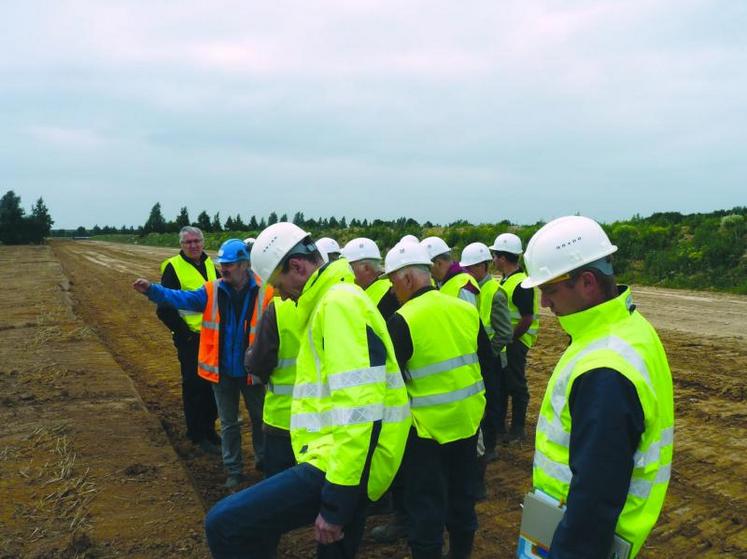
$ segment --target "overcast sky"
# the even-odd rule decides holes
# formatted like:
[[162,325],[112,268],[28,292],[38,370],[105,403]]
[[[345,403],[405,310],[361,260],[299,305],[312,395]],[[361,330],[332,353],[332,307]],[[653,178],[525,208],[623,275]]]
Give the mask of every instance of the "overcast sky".
[[194,221],[199,212],[266,216],[270,211],[368,218],[414,217],[419,220],[529,223],[578,212],[607,222],[660,211],[709,211],[747,204],[747,2],[738,0],[552,1],[402,1],[344,0],[307,2],[203,1],[64,1],[3,0],[0,23],[0,191],[15,190],[27,209],[42,195],[58,227],[142,224],[157,201],[169,220],[185,205]]

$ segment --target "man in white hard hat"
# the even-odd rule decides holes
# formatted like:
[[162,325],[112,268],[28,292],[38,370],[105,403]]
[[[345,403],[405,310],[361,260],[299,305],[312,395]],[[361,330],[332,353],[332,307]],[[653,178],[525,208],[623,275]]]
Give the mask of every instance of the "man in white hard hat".
[[345,259],[325,264],[315,244],[308,234],[294,224],[283,222],[272,225],[260,233],[252,251],[252,266],[259,276],[297,303],[297,321],[300,341],[290,419],[291,440],[297,465],[217,503],[206,516],[207,541],[214,557],[273,557],[280,534],[313,523],[318,557],[353,557],[362,537],[367,502],[378,500],[390,485],[401,462],[411,421],[408,399],[384,319],[358,285]]
[[[511,318],[513,329],[512,341],[506,346],[507,363],[503,370],[499,424],[499,432],[504,432],[504,442],[524,441],[526,437],[525,426],[529,395],[526,377],[526,363],[528,351],[536,341],[539,329],[539,299],[534,289],[522,287],[521,282],[526,277],[519,264],[519,258],[523,251],[520,237],[511,233],[504,233],[497,236],[494,243],[490,248],[496,269],[502,274],[500,285],[505,294]],[[506,420],[509,395],[512,403],[511,426],[506,434]]]
[[479,476],[476,452],[477,432],[485,410],[484,376],[491,364],[492,355],[489,341],[481,324],[479,314],[473,305],[438,291],[430,283],[430,256],[423,245],[400,243],[388,252],[385,262],[385,271],[402,306],[387,322],[400,368],[403,372],[412,410],[413,420],[403,466],[409,544],[414,559],[441,557],[444,527],[449,531],[449,558],[464,559],[470,557],[477,520],[474,508],[476,487]]
[[329,237],[322,237],[316,241],[316,245],[325,263],[337,260],[341,254],[341,249],[337,241]]
[[484,243],[475,242],[466,246],[461,253],[460,265],[478,282],[480,289],[480,315],[483,325],[488,336],[496,358],[492,373],[486,377],[486,389],[493,397],[488,399],[489,404],[486,410],[486,417],[482,425],[483,441],[485,449],[485,461],[494,460],[497,454],[495,450],[499,428],[505,419],[501,417],[500,394],[500,381],[503,368],[507,365],[506,347],[512,340],[513,330],[505,293],[500,287],[499,282],[488,272],[492,257],[489,249]]
[[[550,378],[540,410],[536,436],[533,476],[534,491],[567,506],[552,539],[549,557],[613,557],[636,556],[661,512],[669,481],[673,449],[673,402],[672,381],[665,351],[652,325],[635,309],[629,287],[616,285],[610,255],[617,250],[598,223],[586,217],[570,216],[547,223],[530,239],[525,256],[528,277],[521,282],[525,288],[539,287],[543,306],[550,308],[572,340]],[[528,542],[521,537],[520,556]]]
[[444,240],[438,237],[432,236],[421,240],[419,244],[425,248],[432,262],[431,274],[441,292],[461,298],[479,308],[478,298],[481,291],[475,279],[467,273],[453,258],[451,254],[451,249]]
[[399,308],[399,304],[391,288],[391,283],[388,278],[382,276],[383,269],[381,256],[379,248],[373,240],[361,237],[353,239],[343,247],[341,254],[349,263],[355,275],[355,281],[371,298],[385,319]]

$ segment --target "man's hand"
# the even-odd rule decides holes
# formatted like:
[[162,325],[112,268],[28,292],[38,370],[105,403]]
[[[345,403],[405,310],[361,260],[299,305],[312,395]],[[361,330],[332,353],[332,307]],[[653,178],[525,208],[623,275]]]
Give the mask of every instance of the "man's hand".
[[343,539],[344,535],[342,528],[342,525],[331,524],[324,520],[324,519],[320,513],[315,520],[314,530],[316,541],[322,544],[330,544]]
[[133,282],[132,287],[141,294],[145,294],[149,288],[151,284],[151,282],[143,278],[139,278]]

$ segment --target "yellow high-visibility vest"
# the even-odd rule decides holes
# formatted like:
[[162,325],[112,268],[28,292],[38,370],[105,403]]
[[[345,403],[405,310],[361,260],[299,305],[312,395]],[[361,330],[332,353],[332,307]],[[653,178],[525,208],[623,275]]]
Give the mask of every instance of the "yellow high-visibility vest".
[[560,359],[549,381],[540,410],[537,427],[533,473],[533,486],[560,501],[566,502],[573,475],[569,465],[569,447],[572,425],[568,400],[575,381],[586,372],[602,368],[613,369],[626,377],[635,387],[644,415],[644,431],[634,458],[634,467],[626,501],[617,523],[615,534],[632,544],[633,557],[637,554],[654,525],[662,509],[670,477],[673,448],[674,422],[672,378],[664,349],[653,327],[639,312],[630,310],[632,304],[630,291],[626,290],[616,298],[581,312],[558,317],[562,327],[572,338],[572,342]]
[[476,433],[485,410],[485,389],[477,354],[477,340],[480,323],[479,315],[473,305],[435,290],[430,290],[408,301],[397,311],[406,321],[412,338],[413,353],[407,364],[406,386],[410,402],[414,425],[420,437],[432,439],[442,444],[470,437]]

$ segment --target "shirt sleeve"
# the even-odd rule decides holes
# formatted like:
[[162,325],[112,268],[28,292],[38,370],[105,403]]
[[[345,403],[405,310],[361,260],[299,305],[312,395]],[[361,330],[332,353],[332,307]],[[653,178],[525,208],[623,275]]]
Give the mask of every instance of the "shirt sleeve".
[[477,306],[477,301],[475,293],[474,293],[467,288],[469,285],[471,288],[471,284],[467,284],[467,286],[461,288],[458,294],[458,298],[463,300],[469,303],[474,306]]
[[400,304],[390,288],[385,294],[378,303],[377,307],[380,313],[386,321],[390,317],[400,308]]
[[527,289],[518,285],[514,290],[512,298],[514,304],[522,316],[533,315],[534,313],[534,295],[535,297],[534,289]]
[[387,321],[387,326],[394,348],[397,361],[403,377],[408,378],[407,363],[412,357],[414,350],[411,335],[406,321],[400,314],[395,312]]
[[551,544],[550,559],[573,559],[606,557],[611,547],[617,521],[625,503],[634,465],[634,456],[644,429],[644,416],[635,387],[627,378],[615,370],[604,368],[590,371],[582,375],[574,382],[569,400],[573,428],[570,437],[570,467],[573,475],[570,486],[566,512],[555,533]]
[[498,353],[513,340],[513,329],[505,293],[500,289],[495,292],[491,307],[491,315],[490,319],[494,334],[491,343],[494,351]]
[[157,283],[152,283],[146,292],[146,296],[153,302],[160,305],[165,304],[177,309],[188,310],[199,312],[203,312],[207,301],[207,295],[205,287],[203,286],[195,290],[183,290],[169,289]]
[[279,336],[276,317],[275,304],[273,300],[266,309],[259,323],[254,344],[251,349],[247,349],[247,354],[245,362],[248,373],[259,377],[263,383],[267,384],[271,374],[278,364]]

